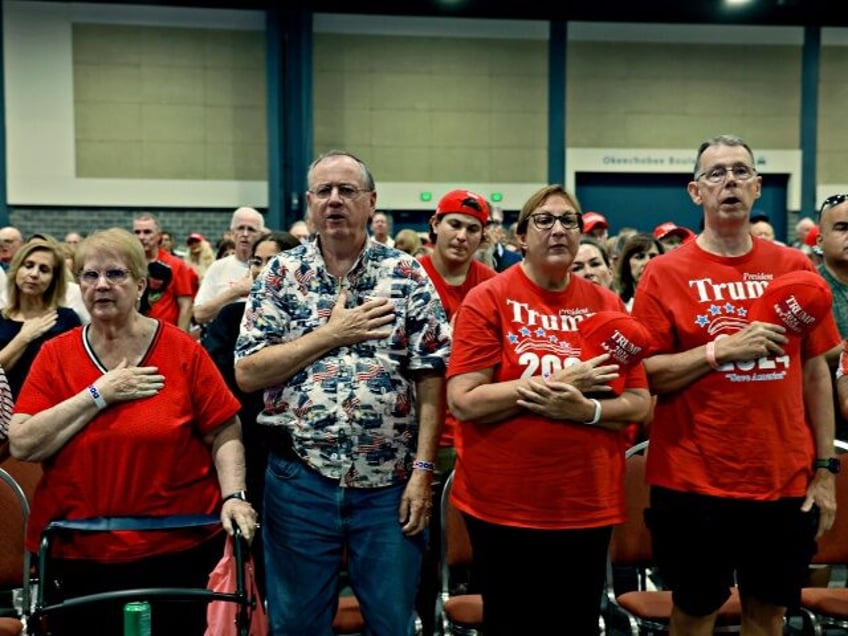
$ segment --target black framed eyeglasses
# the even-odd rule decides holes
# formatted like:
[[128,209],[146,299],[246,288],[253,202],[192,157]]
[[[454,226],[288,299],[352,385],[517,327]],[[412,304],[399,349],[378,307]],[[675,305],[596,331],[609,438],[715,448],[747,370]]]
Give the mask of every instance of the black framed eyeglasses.
[[542,230],[549,230],[553,228],[556,221],[559,221],[563,228],[567,230],[571,230],[579,228],[579,224],[580,217],[576,214],[565,214],[559,216],[547,213],[539,213],[537,214],[531,214],[529,218],[537,229]]

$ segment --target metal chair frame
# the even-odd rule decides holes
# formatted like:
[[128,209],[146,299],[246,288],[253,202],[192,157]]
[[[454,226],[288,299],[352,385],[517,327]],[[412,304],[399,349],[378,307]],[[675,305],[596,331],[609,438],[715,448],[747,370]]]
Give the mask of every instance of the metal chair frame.
[[[845,495],[848,489],[848,443],[841,440],[834,440],[834,449],[842,464],[842,469],[836,477],[837,502],[838,502],[836,526],[819,540],[819,551],[813,558],[813,564],[830,565],[848,565],[848,551],[844,547],[848,542],[848,534],[836,534],[841,530],[848,530],[848,526],[842,528],[839,515],[848,515],[848,509],[845,505],[848,499]],[[821,636],[831,629],[848,631],[848,611],[836,615],[826,614],[818,611],[805,604],[810,602],[805,596],[820,592],[820,588],[803,588],[799,615],[802,619],[801,634],[811,634],[815,636]],[[830,588],[828,592],[848,609],[848,587]]]
[[[451,595],[451,562],[449,558],[449,525],[451,521],[449,515],[457,513],[450,502],[450,495],[454,478],[453,470],[446,478],[440,503],[441,521],[440,535],[439,592],[437,596],[436,606],[435,627],[444,636],[476,636],[483,625],[463,625],[453,622],[445,608],[453,600],[459,597]],[[462,595],[464,599],[473,604],[479,604],[482,615],[482,596],[478,594]],[[464,519],[460,518],[457,523],[461,523],[467,535],[467,531],[464,527]],[[469,566],[471,560],[469,555],[467,561]]]
[[244,575],[244,564],[249,549],[237,527],[234,539],[234,554],[236,565],[236,589],[234,593],[217,592],[207,588],[163,587],[138,588],[96,593],[66,599],[62,602],[48,605],[45,596],[50,560],[50,549],[53,538],[60,532],[102,532],[128,530],[156,531],[171,530],[220,524],[220,518],[216,515],[175,515],[163,517],[105,517],[77,520],[59,520],[51,522],[42,533],[38,556],[38,573],[35,602],[28,618],[29,634],[36,635],[43,634],[43,623],[54,613],[62,609],[112,601],[134,601],[158,599],[232,602],[239,605],[237,625],[240,636],[249,636],[249,610],[256,608],[257,599],[249,596],[246,590]]
[[[17,480],[5,468],[0,468],[0,479],[12,492],[19,505],[22,516],[23,526],[23,533],[20,539],[22,545],[26,532],[27,522],[29,517],[30,511],[29,501],[25,492]],[[30,554],[23,548],[20,596],[21,600],[21,616],[19,616],[23,629],[26,625],[26,615],[31,605],[30,568]]]

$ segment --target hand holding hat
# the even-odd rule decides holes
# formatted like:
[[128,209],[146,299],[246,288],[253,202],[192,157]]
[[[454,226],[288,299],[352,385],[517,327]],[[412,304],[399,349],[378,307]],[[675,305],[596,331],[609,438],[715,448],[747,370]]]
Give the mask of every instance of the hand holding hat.
[[787,336],[802,336],[817,325],[831,312],[832,302],[832,293],[826,281],[816,272],[801,270],[784,274],[774,279],[759,298],[752,303],[748,316],[750,321],[760,321],[779,325],[785,327]]
[[[651,339],[650,333],[644,325],[628,314],[620,311],[601,311],[590,316],[579,323],[578,329],[583,338],[581,359],[587,360],[605,353],[610,355],[608,364],[617,364],[622,371],[639,363],[647,355]],[[618,378],[608,383],[613,392],[618,395],[624,390],[626,379],[624,374],[619,374]]]

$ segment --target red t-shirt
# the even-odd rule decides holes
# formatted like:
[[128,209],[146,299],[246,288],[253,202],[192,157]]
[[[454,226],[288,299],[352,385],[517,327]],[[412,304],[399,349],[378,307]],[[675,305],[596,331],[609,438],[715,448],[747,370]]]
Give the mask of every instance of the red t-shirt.
[[[470,290],[480,283],[493,277],[497,274],[494,270],[475,259],[471,261],[465,281],[460,285],[452,285],[446,282],[435,268],[431,257],[428,253],[419,259],[435,286],[449,320],[451,320],[459,308],[462,301]],[[439,442],[440,447],[449,447],[454,445],[455,430],[457,425],[456,419],[448,409]]]
[[[27,534],[27,549],[37,551],[42,529],[53,519],[75,519],[103,516],[131,516],[217,513],[220,505],[220,490],[209,447],[202,438],[238,413],[240,406],[202,346],[176,327],[160,322],[157,334],[139,366],[156,366],[165,377],[165,386],[156,396],[110,405],[87,424],[53,456],[43,462],[44,474],[36,489]],[[37,414],[75,395],[97,380],[105,371],[84,341],[81,327],[47,341],[34,362],[16,405],[16,413]],[[103,561],[124,561],[188,549],[198,544],[209,532],[187,531],[76,534],[70,542],[57,542],[54,553],[71,558],[82,558]]]
[[[756,361],[725,364],[719,371],[707,373],[682,390],[658,396],[651,432],[646,478],[652,484],[676,490],[723,497],[766,500],[803,495],[810,479],[815,450],[812,430],[805,417],[802,382],[803,360],[822,354],[841,342],[831,315],[801,340],[794,336],[783,357],[769,356]],[[784,273],[804,269],[815,271],[808,257],[798,250],[755,239],[752,251],[741,257],[719,257],[703,250],[693,241],[648,263],[636,293],[633,315],[653,332],[653,354],[686,351],[738,331],[748,325],[747,311],[771,280]]]
[[150,317],[159,319],[171,324],[177,325],[180,311],[177,299],[181,297],[193,298],[195,289],[198,285],[196,272],[182,260],[172,255],[160,248],[157,258],[150,270],[148,281],[147,297],[150,307],[146,314]]
[[[458,508],[476,517],[496,524],[543,529],[563,529],[597,527],[621,523],[625,518],[623,483],[625,442],[620,432],[525,413],[493,424],[460,423],[456,443],[458,456],[452,498]],[[603,310],[625,311],[620,298],[608,290],[574,275],[565,291],[551,292],[538,287],[526,275],[518,265],[475,287],[467,296],[456,317],[448,377],[494,367],[493,383],[557,371],[572,358],[580,358],[583,338],[576,327],[581,319]],[[626,388],[647,388],[647,377],[641,364],[627,370]]]

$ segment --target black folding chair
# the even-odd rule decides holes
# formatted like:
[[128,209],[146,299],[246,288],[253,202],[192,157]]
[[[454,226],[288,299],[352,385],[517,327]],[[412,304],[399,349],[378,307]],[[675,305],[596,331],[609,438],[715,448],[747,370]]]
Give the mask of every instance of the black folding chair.
[[237,627],[239,636],[248,636],[250,612],[256,608],[258,600],[247,593],[244,576],[244,564],[249,548],[237,528],[234,539],[234,555],[236,563],[236,589],[234,593],[216,592],[207,588],[155,587],[117,590],[68,598],[59,603],[46,604],[46,589],[49,579],[51,542],[57,534],[69,532],[157,531],[173,530],[216,525],[221,523],[218,515],[176,515],[163,517],[104,517],[76,520],[57,520],[50,523],[42,533],[38,556],[38,575],[34,606],[27,622],[30,635],[45,635],[50,615],[65,609],[92,604],[117,601],[172,600],[194,600],[198,602],[223,601],[238,604]]

